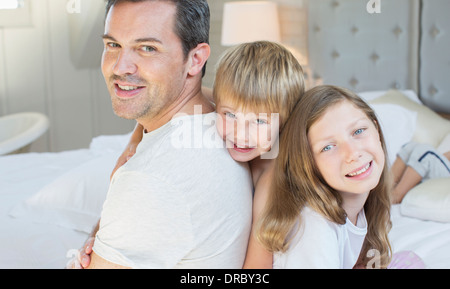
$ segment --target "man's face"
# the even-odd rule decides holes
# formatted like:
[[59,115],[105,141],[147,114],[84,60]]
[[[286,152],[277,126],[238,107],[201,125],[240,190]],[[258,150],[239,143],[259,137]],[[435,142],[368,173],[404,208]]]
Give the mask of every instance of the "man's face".
[[171,105],[181,93],[185,84],[188,69],[183,53],[181,41],[174,32],[176,6],[172,3],[163,1],[146,1],[136,3],[124,2],[114,5],[108,13],[105,24],[104,49],[102,60],[102,70],[111,98],[114,111],[118,116],[128,119],[148,120],[169,110]]

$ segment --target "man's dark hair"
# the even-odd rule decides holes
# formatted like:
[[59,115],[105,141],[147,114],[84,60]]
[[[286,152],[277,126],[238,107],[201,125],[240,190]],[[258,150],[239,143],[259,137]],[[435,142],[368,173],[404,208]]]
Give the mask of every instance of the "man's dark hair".
[[[184,57],[186,58],[191,50],[201,43],[209,43],[210,15],[209,5],[206,0],[107,0],[106,9],[106,15],[107,15],[112,6],[121,2],[130,2],[159,1],[169,1],[175,4],[177,9],[176,16],[176,22],[174,30],[177,36],[181,39],[183,48]],[[202,76],[205,76],[206,66],[206,62],[202,72]]]

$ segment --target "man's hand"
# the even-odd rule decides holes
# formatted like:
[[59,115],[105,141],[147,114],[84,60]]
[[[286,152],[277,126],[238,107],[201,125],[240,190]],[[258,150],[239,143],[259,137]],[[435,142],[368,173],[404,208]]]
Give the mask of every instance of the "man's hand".
[[81,265],[83,268],[87,268],[90,264],[91,259],[90,255],[92,254],[93,250],[92,250],[94,243],[95,238],[94,237],[90,237],[85,243],[83,249],[80,254],[80,261]]
[[72,260],[70,260],[66,266],[66,269],[83,269],[87,268],[90,264],[91,259],[90,256],[91,255],[93,251],[92,250],[94,243],[95,238],[93,237],[89,237],[91,238],[88,238],[83,247],[84,248],[81,248],[76,256],[74,256]]

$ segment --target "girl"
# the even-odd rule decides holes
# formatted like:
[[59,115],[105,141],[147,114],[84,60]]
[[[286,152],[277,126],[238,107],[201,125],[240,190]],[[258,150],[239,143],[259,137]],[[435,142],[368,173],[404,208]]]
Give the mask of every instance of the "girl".
[[356,268],[369,267],[386,268],[390,260],[391,251],[388,235],[391,226],[389,189],[390,183],[386,157],[386,147],[378,121],[372,109],[356,95],[344,89],[332,86],[319,86],[308,91],[299,101],[287,122],[280,137],[280,152],[275,164],[273,185],[264,212],[257,225],[258,239],[269,251],[274,252],[274,268]]

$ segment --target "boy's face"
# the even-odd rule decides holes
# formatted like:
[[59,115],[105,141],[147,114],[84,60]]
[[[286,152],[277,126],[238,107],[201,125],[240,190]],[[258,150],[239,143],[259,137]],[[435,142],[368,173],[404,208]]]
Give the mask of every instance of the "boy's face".
[[218,115],[217,122],[217,129],[219,134],[223,139],[230,154],[233,159],[240,162],[248,162],[260,156],[269,151],[278,139],[279,127],[279,121],[277,113],[266,112],[247,109],[244,112],[240,107],[236,107],[233,103],[224,100],[215,107]]

